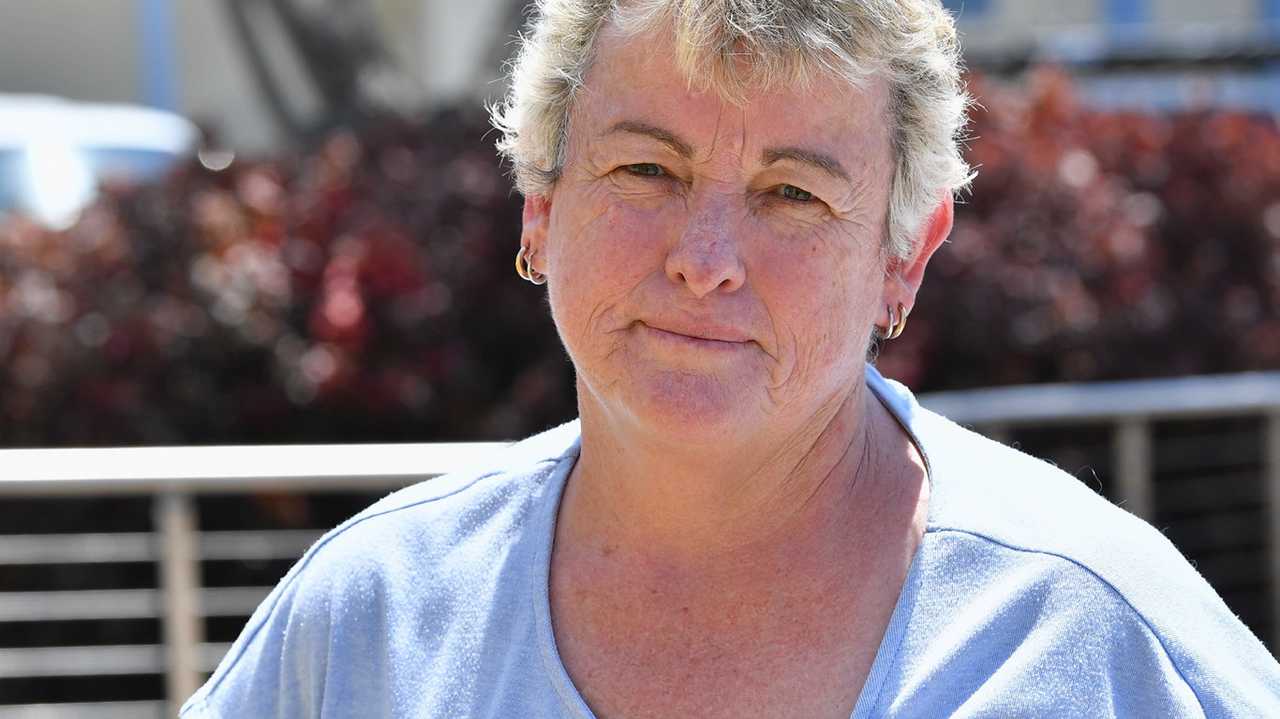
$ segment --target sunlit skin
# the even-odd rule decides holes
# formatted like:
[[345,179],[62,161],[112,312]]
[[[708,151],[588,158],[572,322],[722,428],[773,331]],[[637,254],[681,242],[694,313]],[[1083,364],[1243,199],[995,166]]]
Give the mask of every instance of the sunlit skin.
[[[951,204],[945,199],[921,233],[918,252],[902,261],[882,251],[893,162],[884,83],[875,80],[859,91],[822,78],[811,87],[751,92],[741,106],[692,88],[670,61],[671,47],[650,37],[627,41],[607,28],[572,114],[564,173],[549,193],[526,199],[524,241],[534,252],[534,267],[547,275],[552,315],[577,371],[583,450],[562,499],[552,563],[553,614],[566,666],[600,715],[655,716],[674,710],[670,691],[703,700],[760,684],[757,670],[777,679],[810,663],[797,655],[830,652],[832,697],[795,682],[770,698],[795,709],[803,699],[821,716],[851,709],[923,528],[927,496],[922,462],[905,435],[864,386],[862,369],[872,328],[887,323],[886,305],[911,305],[928,259],[950,230]],[[784,627],[770,654],[723,677],[724,662],[703,655],[700,634],[722,647],[766,633]],[[605,658],[626,662],[655,661],[672,669],[666,700],[650,707]],[[732,715],[722,696],[709,705],[682,705],[701,716]],[[828,621],[837,621],[840,631],[817,637]],[[772,706],[766,697],[752,697],[756,710]]]
[[[671,478],[681,492],[731,492],[720,502],[743,503],[750,483],[762,490],[796,469],[843,408],[850,434],[858,432],[862,393],[861,370],[873,324],[887,324],[887,304],[911,306],[929,246],[913,261],[889,261],[882,249],[893,163],[882,82],[860,92],[826,81],[819,91],[771,92],[738,107],[710,93],[691,92],[660,43],[625,44],[617,58],[605,57],[616,39],[606,32],[598,61],[571,117],[570,141],[563,175],[549,195],[527,200],[525,240],[535,251],[535,267],[549,276],[550,302],[557,326],[576,368],[585,446],[603,451],[611,438],[625,438],[628,464],[650,454],[667,475],[685,468],[694,481]],[[778,155],[788,149],[834,160],[847,179],[811,163]],[[841,453],[849,443],[843,436],[830,448]]]

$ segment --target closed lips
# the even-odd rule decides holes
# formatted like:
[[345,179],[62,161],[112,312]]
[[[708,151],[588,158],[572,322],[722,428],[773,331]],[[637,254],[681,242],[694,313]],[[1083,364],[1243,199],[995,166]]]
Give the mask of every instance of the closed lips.
[[642,321],[641,324],[659,333],[687,339],[721,343],[726,344],[744,344],[750,340],[738,332],[729,328],[707,327],[690,327],[673,324],[656,324]]

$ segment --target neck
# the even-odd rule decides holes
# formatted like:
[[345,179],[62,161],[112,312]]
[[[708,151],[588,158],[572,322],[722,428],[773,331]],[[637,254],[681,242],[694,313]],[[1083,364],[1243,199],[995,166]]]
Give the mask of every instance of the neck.
[[620,549],[639,560],[674,567],[733,567],[727,559],[743,555],[759,560],[769,556],[784,557],[818,544],[836,545],[850,531],[849,510],[867,492],[868,476],[876,474],[876,431],[869,405],[875,401],[860,381],[846,395],[835,397],[808,418],[782,433],[770,426],[770,435],[729,439],[714,445],[690,446],[678,436],[621,426],[579,387],[582,434],[582,454],[569,479],[561,509],[561,528],[556,534],[574,545],[610,554]]

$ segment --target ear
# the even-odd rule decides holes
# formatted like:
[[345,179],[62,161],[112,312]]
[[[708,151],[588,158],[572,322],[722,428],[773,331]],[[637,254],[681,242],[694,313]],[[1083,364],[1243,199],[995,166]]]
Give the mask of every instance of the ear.
[[532,268],[545,275],[547,271],[547,257],[546,246],[549,229],[551,209],[551,198],[546,195],[527,195],[523,206],[521,244],[526,247],[532,255]]
[[908,310],[913,307],[916,295],[922,282],[927,264],[935,252],[939,249],[950,233],[954,218],[954,200],[951,192],[947,190],[938,206],[923,224],[920,230],[920,237],[912,254],[905,258],[891,260],[888,267],[890,281],[886,282],[883,299],[886,305],[894,306],[901,302]]

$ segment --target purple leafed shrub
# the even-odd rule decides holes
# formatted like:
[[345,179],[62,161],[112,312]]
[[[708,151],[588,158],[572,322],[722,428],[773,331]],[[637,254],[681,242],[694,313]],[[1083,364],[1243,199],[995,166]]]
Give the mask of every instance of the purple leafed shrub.
[[[574,415],[572,372],[548,317],[543,290],[518,280],[512,266],[519,239],[520,202],[499,166],[481,113],[447,112],[417,124],[391,123],[360,133],[335,134],[312,153],[233,163],[217,173],[192,162],[157,187],[111,187],[69,230],[51,233],[15,216],[0,223],[0,446],[481,439],[519,437]],[[1205,110],[1173,116],[1100,113],[1078,106],[1064,76],[1042,70],[1018,90],[972,79],[982,106],[975,110],[970,157],[981,169],[971,196],[959,208],[953,240],[934,258],[906,335],[884,346],[879,365],[918,390],[1029,382],[1143,377],[1280,367],[1280,133],[1273,118]]]

